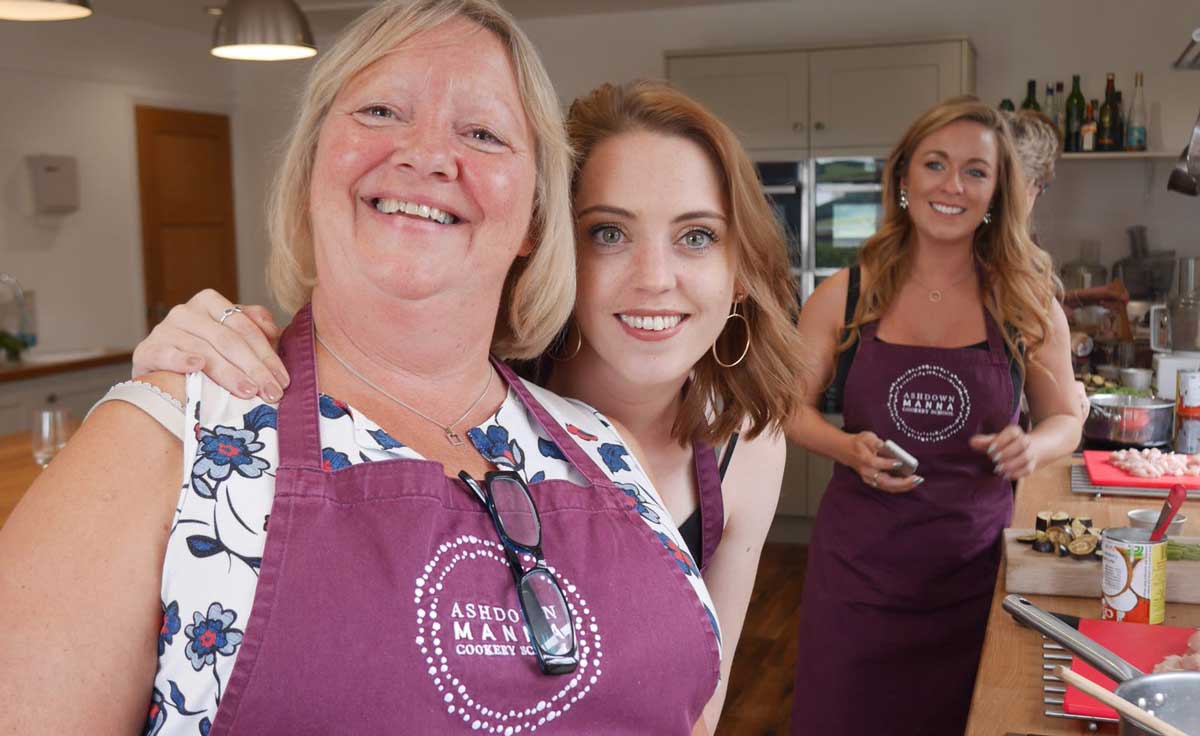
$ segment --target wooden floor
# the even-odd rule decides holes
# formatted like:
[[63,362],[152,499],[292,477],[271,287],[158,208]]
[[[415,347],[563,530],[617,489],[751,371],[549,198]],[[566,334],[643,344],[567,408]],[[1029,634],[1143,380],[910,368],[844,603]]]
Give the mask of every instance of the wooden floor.
[[791,707],[799,612],[806,563],[807,547],[802,545],[768,544],[764,547],[745,623],[733,665],[724,708],[715,736],[787,735]]

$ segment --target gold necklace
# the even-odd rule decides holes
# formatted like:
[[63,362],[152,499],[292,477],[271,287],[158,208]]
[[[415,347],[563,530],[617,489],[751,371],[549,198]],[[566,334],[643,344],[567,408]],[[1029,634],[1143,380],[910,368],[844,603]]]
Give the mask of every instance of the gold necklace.
[[453,428],[459,424],[477,407],[489,390],[495,372],[489,365],[489,375],[483,390],[475,400],[459,418],[448,425],[444,425],[396,397],[368,379],[330,348],[319,333],[315,333],[316,340],[341,366],[363,383],[410,412],[441,428],[445,434],[448,442],[453,446],[459,446],[463,444],[462,438]]
[[926,285],[916,278],[915,274],[910,273],[909,278],[919,286],[927,291],[929,301],[933,303],[938,303],[942,301],[943,297],[943,292],[950,289],[966,280],[976,272],[973,268],[972,270],[952,283],[939,289],[931,288]]

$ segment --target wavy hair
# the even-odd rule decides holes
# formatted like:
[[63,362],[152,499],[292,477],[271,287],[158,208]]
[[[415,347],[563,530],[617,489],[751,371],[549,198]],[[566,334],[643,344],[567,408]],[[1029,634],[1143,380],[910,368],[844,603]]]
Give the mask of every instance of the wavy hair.
[[316,277],[313,235],[309,210],[310,184],[321,127],[339,91],[359,72],[412,37],[461,16],[499,37],[511,57],[523,107],[535,137],[537,176],[530,233],[534,248],[529,258],[518,257],[506,279],[491,348],[501,358],[531,358],[542,352],[568,318],[575,296],[573,222],[569,199],[571,151],[565,136],[558,99],[536,50],[508,13],[492,0],[386,0],[354,21],[312,69],[303,92],[298,117],[286,145],[284,157],[272,187],[268,208],[268,228],[271,244],[268,282],[278,303],[291,312],[308,302]]
[[[798,408],[807,370],[798,333],[794,328],[797,306],[795,285],[790,272],[785,236],[761,188],[756,169],[733,132],[701,104],[664,82],[642,80],[620,85],[605,84],[573,102],[567,117],[568,137],[577,154],[572,194],[576,191],[580,174],[592,150],[604,140],[635,130],[682,137],[698,144],[710,156],[718,174],[729,217],[728,242],[733,244],[736,283],[747,295],[741,305],[752,343],[744,362],[733,368],[722,368],[708,351],[696,362],[671,434],[683,444],[698,436],[714,445],[725,441],[749,419],[748,438],[771,426],[778,427]],[[739,355],[746,339],[745,330],[724,329],[717,341],[716,350],[724,356]]]
[[1003,328],[1004,339],[1012,356],[1021,356],[1022,379],[1031,360],[1036,365],[1036,351],[1051,336],[1051,304],[1061,292],[1061,285],[1053,269],[1050,256],[1031,240],[1021,202],[1025,181],[1020,160],[1013,144],[1009,127],[999,112],[968,95],[945,100],[917,118],[888,157],[883,176],[883,223],[860,249],[859,263],[870,276],[865,282],[846,339],[838,348],[843,351],[856,341],[861,326],[881,318],[888,310],[911,273],[913,254],[911,242],[915,234],[912,220],[898,202],[899,184],[920,143],[933,133],[959,120],[976,123],[993,132],[997,147],[997,182],[991,205],[991,224],[981,224],[975,232],[972,249],[981,271],[984,308]]

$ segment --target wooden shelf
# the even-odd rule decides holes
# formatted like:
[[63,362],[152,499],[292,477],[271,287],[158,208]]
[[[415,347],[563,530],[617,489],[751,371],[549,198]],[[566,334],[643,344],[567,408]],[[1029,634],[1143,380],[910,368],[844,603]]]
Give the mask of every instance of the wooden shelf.
[[1059,159],[1065,161],[1076,160],[1140,160],[1171,159],[1176,158],[1178,154],[1160,151],[1142,151],[1140,152],[1101,152],[1079,153],[1065,153]]

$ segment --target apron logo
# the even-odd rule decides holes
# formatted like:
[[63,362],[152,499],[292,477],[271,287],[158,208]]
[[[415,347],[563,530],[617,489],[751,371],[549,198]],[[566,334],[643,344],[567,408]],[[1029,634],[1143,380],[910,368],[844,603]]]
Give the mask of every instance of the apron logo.
[[963,428],[970,413],[970,397],[963,382],[957,375],[938,365],[923,364],[909,369],[892,383],[888,396],[888,409],[894,425],[902,434],[911,439],[931,443],[947,439]]
[[[490,565],[507,579],[510,574],[501,544],[469,534],[439,545],[437,553],[415,580],[414,597],[418,629],[415,642],[425,663],[427,673],[446,706],[447,715],[466,729],[505,736],[532,732],[558,718],[589,693],[601,675],[601,638],[597,621],[586,600],[566,577],[553,568],[575,617],[576,646],[580,664],[572,677],[555,678],[555,685],[562,685],[552,697],[532,696],[528,704],[484,702],[454,670],[454,659],[485,657],[528,657],[533,671],[537,672],[536,655],[519,607],[478,600],[446,600],[446,579],[459,564]],[[562,613],[545,607],[542,612],[552,624]]]

